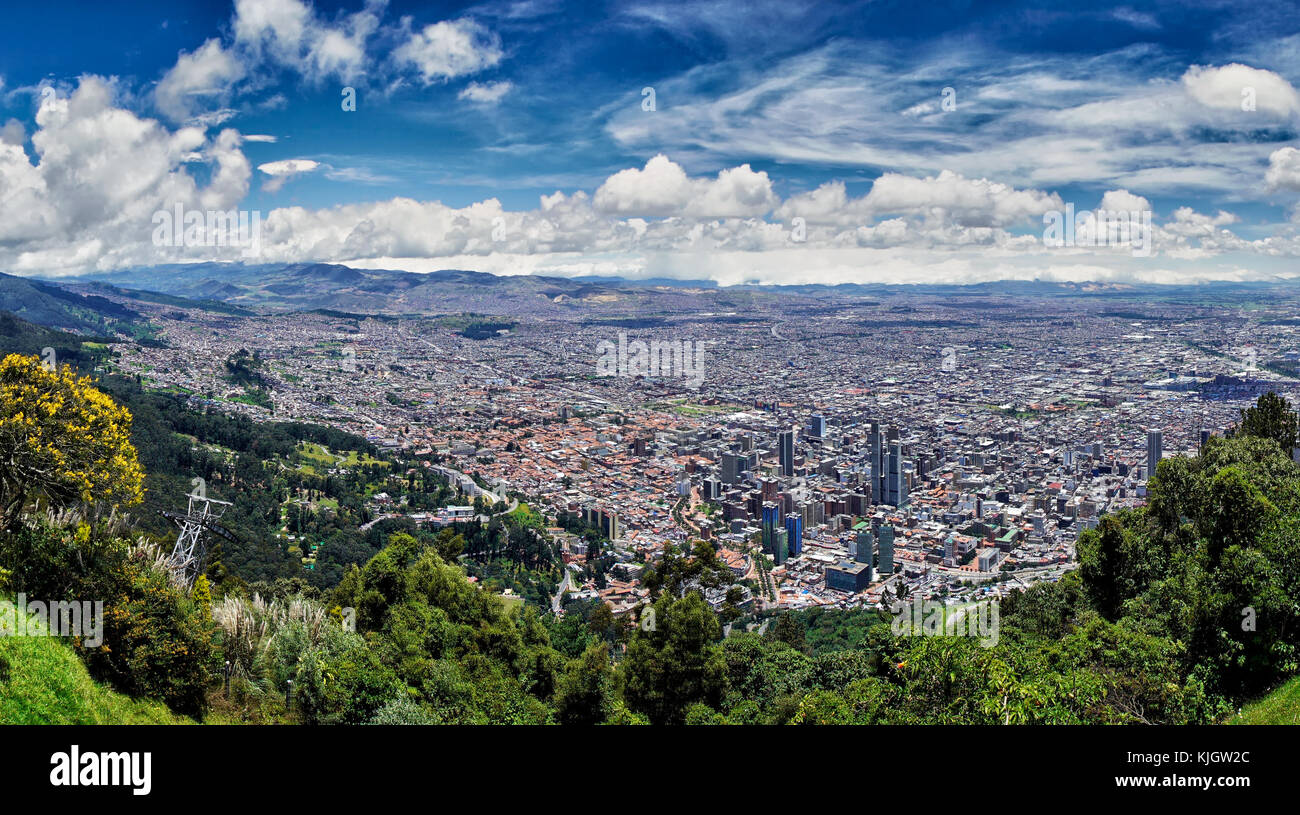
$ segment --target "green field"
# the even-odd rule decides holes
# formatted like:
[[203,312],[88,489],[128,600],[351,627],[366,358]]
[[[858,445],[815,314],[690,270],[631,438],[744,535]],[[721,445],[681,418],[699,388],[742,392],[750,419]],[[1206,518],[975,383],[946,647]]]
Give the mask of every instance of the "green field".
[[1243,707],[1239,713],[1232,716],[1225,722],[1228,724],[1269,725],[1300,725],[1300,677],[1294,677],[1268,695]]
[[190,719],[172,714],[162,702],[132,699],[94,682],[69,642],[56,638],[23,636],[0,636],[0,724],[170,724],[193,723]]

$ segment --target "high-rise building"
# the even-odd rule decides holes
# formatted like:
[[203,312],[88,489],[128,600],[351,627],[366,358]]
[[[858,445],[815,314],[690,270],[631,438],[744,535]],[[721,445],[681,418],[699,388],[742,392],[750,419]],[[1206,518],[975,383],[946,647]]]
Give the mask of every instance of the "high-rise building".
[[1147,437],[1147,478],[1149,479],[1155,475],[1157,470],[1157,466],[1162,457],[1162,432],[1158,430],[1148,430]]
[[768,553],[774,553],[775,545],[775,534],[781,522],[781,513],[780,508],[776,503],[766,502],[762,505],[761,516],[762,542],[764,551]]
[[789,554],[796,556],[800,555],[802,551],[803,533],[804,526],[802,517],[796,514],[792,514],[785,518],[785,527],[789,549]]
[[779,460],[781,475],[785,477],[792,477],[794,473],[794,430],[786,430],[779,433]]
[[883,441],[878,421],[872,419],[868,436],[871,450],[871,481],[873,501],[880,501],[883,494],[884,475],[882,465],[884,459],[883,452]]
[[818,415],[811,416],[811,435],[821,439],[826,438],[826,420],[824,416]]
[[861,563],[872,564],[874,559],[874,544],[873,537],[870,531],[864,530],[857,534],[854,556],[855,561]]
[[892,525],[886,525],[880,526],[878,537],[878,571],[881,576],[893,574],[894,547],[895,531]]
[[1206,427],[1199,430],[1199,447],[1202,451],[1212,436],[1212,431]]
[[881,502],[897,507],[905,506],[908,502],[909,498],[901,443],[893,443],[884,463],[884,481],[881,492]]
[[721,458],[721,478],[724,483],[729,485],[734,484],[739,482],[741,473],[744,469],[744,461],[742,457],[736,454],[724,452]]
[[775,565],[781,565],[786,562],[788,555],[788,540],[785,528],[777,528],[773,538],[773,549],[772,554]]

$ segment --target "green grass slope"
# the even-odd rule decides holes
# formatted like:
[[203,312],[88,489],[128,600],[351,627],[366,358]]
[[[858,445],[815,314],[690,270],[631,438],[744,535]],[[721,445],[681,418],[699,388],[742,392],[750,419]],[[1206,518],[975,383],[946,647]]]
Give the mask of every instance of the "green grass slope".
[[1227,724],[1270,725],[1300,725],[1300,677],[1294,677],[1268,695],[1242,708],[1240,712],[1227,719]]
[[84,665],[68,642],[59,638],[0,636],[0,725],[19,724],[172,724],[191,723],[189,719],[172,714],[161,702],[133,699],[102,686],[91,679]]

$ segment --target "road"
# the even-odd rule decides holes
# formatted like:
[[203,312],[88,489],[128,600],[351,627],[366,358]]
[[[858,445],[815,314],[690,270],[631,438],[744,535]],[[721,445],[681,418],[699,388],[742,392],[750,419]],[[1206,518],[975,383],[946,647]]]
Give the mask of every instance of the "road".
[[563,578],[552,600],[552,612],[558,616],[562,607],[561,603],[564,593],[570,589],[570,583],[571,573],[566,564],[563,570]]

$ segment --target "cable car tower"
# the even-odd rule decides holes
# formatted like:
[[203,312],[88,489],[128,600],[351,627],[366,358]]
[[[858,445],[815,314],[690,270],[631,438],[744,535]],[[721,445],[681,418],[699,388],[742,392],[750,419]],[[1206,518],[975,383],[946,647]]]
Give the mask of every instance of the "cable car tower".
[[232,503],[206,497],[206,489],[202,479],[193,479],[195,488],[188,496],[188,508],[185,514],[163,510],[162,515],[175,521],[181,529],[172,553],[167,562],[176,580],[186,588],[192,587],[196,577],[204,571],[207,552],[207,533],[214,533],[228,540],[237,541],[237,537],[217,522]]

